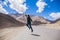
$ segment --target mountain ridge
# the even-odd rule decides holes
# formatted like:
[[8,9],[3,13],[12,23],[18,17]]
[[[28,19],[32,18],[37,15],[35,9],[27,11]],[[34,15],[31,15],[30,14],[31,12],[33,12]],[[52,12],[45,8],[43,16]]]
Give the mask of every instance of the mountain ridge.
[[8,27],[6,28],[11,27],[20,26],[24,26],[24,23],[18,21],[9,15],[8,15],[1,13],[0,14],[0,28]]

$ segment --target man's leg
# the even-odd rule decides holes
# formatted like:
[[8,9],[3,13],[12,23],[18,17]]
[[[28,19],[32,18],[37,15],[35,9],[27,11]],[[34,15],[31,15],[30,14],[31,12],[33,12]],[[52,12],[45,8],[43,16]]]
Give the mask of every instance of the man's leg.
[[29,24],[31,31],[32,32],[33,32],[33,28],[32,28],[31,24]]
[[26,24],[29,29],[30,29],[29,24]]

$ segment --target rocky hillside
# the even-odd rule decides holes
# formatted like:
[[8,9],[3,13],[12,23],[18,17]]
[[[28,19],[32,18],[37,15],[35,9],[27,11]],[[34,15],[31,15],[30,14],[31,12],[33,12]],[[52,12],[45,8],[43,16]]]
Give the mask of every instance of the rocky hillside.
[[0,13],[0,28],[9,27],[21,26],[25,25],[24,24],[24,23],[18,21],[12,17],[11,16]]
[[[32,24],[36,25],[43,24],[49,24],[51,22],[42,17],[38,16],[31,16],[32,20],[33,20]],[[23,23],[26,23],[26,16],[25,15],[21,15],[17,16],[16,15],[12,15],[12,17],[17,18],[15,19]]]

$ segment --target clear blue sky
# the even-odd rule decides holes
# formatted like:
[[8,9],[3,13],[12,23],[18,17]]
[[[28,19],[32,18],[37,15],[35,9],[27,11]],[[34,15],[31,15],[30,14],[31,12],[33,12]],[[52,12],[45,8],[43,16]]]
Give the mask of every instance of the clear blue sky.
[[[38,13],[35,11],[39,8],[36,6],[36,2],[39,0],[26,0],[26,4],[28,8],[25,13],[33,15],[36,15],[44,17],[50,20],[52,20],[52,19],[49,15],[51,14],[49,13],[56,12],[60,12],[60,0],[53,0],[51,3],[51,0],[43,0],[46,4],[47,2],[47,4],[44,9],[41,13]],[[9,7],[10,3],[8,1],[7,5],[9,6],[3,5],[3,8],[7,10],[9,13],[13,13],[13,14],[17,13],[17,11],[12,9]],[[4,0],[1,1],[3,2]]]

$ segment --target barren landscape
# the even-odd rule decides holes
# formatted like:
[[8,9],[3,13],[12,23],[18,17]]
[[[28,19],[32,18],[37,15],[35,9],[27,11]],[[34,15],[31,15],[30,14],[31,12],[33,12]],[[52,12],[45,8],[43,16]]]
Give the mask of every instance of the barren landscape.
[[[35,16],[31,18],[33,19],[32,25],[33,29],[35,31],[31,32],[27,27],[25,24],[26,24],[26,20],[22,20],[23,19],[23,16],[20,17],[18,16],[17,18],[16,16],[9,16],[9,15],[2,14],[0,13],[0,40],[60,40],[60,20],[56,21],[52,23],[50,21],[47,21],[47,20],[41,17],[42,18]],[[37,19],[35,19],[37,17]],[[22,18],[22,19],[21,19]],[[34,19],[33,18],[34,18]]]

